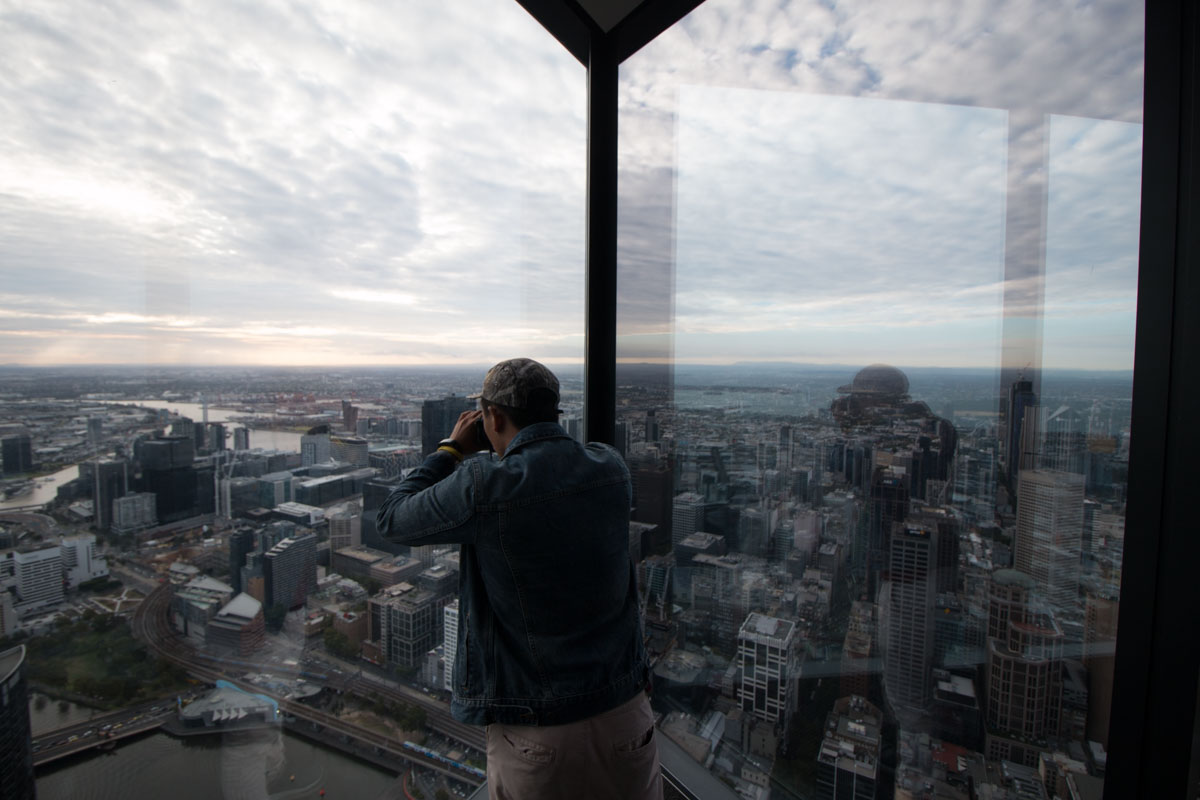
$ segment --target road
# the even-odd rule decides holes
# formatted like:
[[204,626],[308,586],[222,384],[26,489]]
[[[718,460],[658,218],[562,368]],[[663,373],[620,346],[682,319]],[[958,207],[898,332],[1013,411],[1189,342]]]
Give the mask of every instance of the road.
[[[277,700],[281,711],[317,726],[317,730],[333,731],[395,756],[475,786],[483,781],[473,773],[407,749],[396,739],[354,725],[305,704],[274,695],[262,687],[245,684],[236,677],[246,671],[245,664],[225,664],[223,660],[198,652],[170,629],[167,616],[170,594],[170,586],[162,583],[152,591],[134,613],[132,623],[134,635],[142,641],[157,655],[184,668],[192,675],[209,682],[224,679],[249,692],[270,696]],[[473,737],[465,744],[482,750],[484,735],[480,729],[459,723],[451,718],[446,704],[408,687],[388,686],[359,677],[347,678],[335,676],[333,682],[356,694],[370,692],[405,702],[416,703],[426,710],[428,726],[439,733],[459,740],[462,735]],[[297,678],[303,670],[297,667],[263,664],[257,666],[262,670]]]

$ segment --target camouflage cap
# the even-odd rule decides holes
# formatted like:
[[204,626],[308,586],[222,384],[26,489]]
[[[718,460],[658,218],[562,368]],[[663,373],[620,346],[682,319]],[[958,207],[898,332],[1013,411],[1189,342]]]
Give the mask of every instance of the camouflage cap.
[[529,408],[534,394],[537,390],[548,390],[554,395],[553,405],[557,404],[559,397],[559,382],[555,375],[541,363],[528,358],[514,358],[498,363],[489,370],[484,380],[480,397],[494,404],[516,408]]

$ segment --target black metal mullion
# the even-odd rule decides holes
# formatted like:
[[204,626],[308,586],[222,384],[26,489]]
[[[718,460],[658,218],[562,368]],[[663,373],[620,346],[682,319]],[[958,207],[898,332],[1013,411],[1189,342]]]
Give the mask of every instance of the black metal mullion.
[[1200,658],[1195,620],[1200,612],[1200,595],[1194,583],[1200,561],[1192,476],[1200,423],[1196,416],[1198,328],[1193,310],[1200,292],[1196,270],[1197,240],[1195,190],[1197,185],[1195,93],[1197,84],[1195,56],[1197,16],[1188,2],[1150,0],[1147,6],[1143,148],[1143,176],[1136,350],[1126,529],[1105,797],[1187,797]]
[[587,230],[585,353],[585,403],[584,418],[586,439],[615,444],[617,282],[617,98],[618,62],[607,38],[596,34],[592,39],[588,63]]

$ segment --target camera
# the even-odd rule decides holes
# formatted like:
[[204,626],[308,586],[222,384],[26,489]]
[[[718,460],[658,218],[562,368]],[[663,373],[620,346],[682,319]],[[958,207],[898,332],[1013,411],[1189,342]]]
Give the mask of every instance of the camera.
[[485,432],[482,416],[474,423],[474,431],[477,442],[484,451],[491,452],[495,451]]

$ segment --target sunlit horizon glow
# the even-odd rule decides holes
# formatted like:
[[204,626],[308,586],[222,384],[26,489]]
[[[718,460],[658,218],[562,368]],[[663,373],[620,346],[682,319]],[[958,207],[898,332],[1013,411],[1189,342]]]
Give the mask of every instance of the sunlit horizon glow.
[[[0,290],[0,364],[402,366],[490,364],[519,351],[553,364],[580,364],[584,353],[585,72],[519,5],[508,0],[392,8],[317,1],[300,14],[284,1],[222,8],[187,2],[166,8],[106,9],[64,0],[0,14],[0,46],[21,69],[0,73],[0,261],[8,280]],[[1114,119],[1050,114],[1045,279],[1004,279],[1006,170],[1013,90],[983,68],[1023,55],[989,50],[978,75],[940,75],[911,31],[855,9],[814,9],[828,35],[783,46],[769,11],[752,0],[711,0],[621,73],[623,150],[653,168],[664,151],[678,154],[670,320],[623,326],[621,362],[869,364],[980,368],[999,363],[1001,315],[1033,315],[1044,334],[1044,368],[1131,369],[1140,156],[1140,82],[1107,80],[1104,94],[1077,104],[1066,80],[1046,103]],[[708,57],[675,100],[685,42],[700,42],[716,17],[728,18],[754,60],[745,68]],[[1043,71],[1080,58],[1106,59],[1103,75],[1125,67],[1127,52],[1038,52]],[[923,80],[961,81],[962,102],[942,105],[914,88]],[[1001,24],[1020,26],[1037,8],[1018,0]],[[630,281],[619,289],[624,306],[637,306],[640,288]],[[1042,298],[1036,307],[1001,303],[1006,294]],[[679,126],[659,127],[662,95]],[[1080,60],[1080,81],[1097,80]]]

